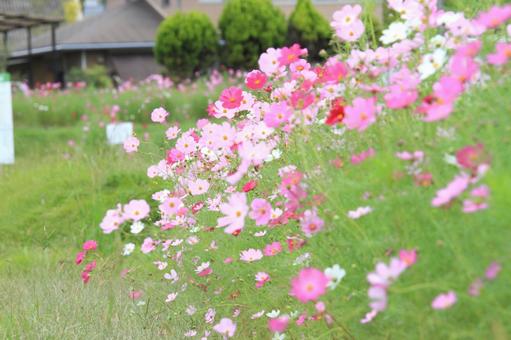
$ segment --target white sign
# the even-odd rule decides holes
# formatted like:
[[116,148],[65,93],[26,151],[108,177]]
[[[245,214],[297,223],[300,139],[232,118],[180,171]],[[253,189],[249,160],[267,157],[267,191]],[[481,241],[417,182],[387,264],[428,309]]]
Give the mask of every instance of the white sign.
[[133,135],[133,123],[129,122],[124,122],[120,123],[112,123],[107,125],[106,130],[108,143],[112,145],[117,144],[123,144],[125,140]]
[[14,164],[14,136],[13,129],[12,106],[11,86],[9,74],[4,73],[0,73],[0,164]]

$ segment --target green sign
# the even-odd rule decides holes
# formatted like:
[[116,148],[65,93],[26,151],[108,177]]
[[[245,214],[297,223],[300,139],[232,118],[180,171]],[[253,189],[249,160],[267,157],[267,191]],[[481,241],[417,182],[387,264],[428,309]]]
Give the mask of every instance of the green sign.
[[10,74],[6,73],[0,73],[0,83],[3,82],[10,82]]

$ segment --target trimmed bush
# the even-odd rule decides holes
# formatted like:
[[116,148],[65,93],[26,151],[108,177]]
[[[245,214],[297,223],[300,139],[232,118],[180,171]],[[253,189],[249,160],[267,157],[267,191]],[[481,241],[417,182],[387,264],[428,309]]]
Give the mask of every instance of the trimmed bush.
[[319,58],[318,54],[321,49],[328,49],[330,39],[331,39],[333,32],[328,21],[319,13],[310,0],[298,0],[295,8],[289,19],[287,37],[287,44],[299,43],[303,47],[307,48],[311,59],[318,60]]
[[226,4],[222,13],[219,24],[222,38],[225,43],[222,61],[226,66],[238,69],[243,68],[252,68],[256,66],[260,54],[270,47],[280,47],[285,43],[286,29],[286,21],[282,12],[272,4],[271,0],[229,0]]
[[73,82],[77,82],[82,81],[86,82],[88,86],[96,88],[108,88],[113,86],[112,80],[106,67],[102,65],[95,65],[84,70],[80,68],[76,67],[72,68],[68,74],[67,81]]
[[166,67],[169,73],[180,78],[193,77],[197,73],[207,70],[217,61],[218,43],[219,39],[216,30],[208,16],[206,14],[195,12],[183,13],[179,12],[163,21],[157,31],[155,51],[156,58],[159,63]]

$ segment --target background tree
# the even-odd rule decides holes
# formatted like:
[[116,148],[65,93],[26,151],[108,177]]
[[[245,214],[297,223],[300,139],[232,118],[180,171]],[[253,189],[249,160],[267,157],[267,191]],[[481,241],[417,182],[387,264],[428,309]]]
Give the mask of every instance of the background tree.
[[193,12],[183,13],[179,12],[173,16],[169,17],[163,21],[157,31],[155,53],[157,61],[165,67],[171,75],[175,75],[181,78],[188,77],[193,77],[198,71],[199,73],[208,69],[216,62],[218,49],[218,35],[209,17],[205,14],[197,12]]
[[271,0],[228,0],[225,6],[220,19],[219,26],[221,32],[221,36],[225,44],[222,55],[222,60],[226,66],[234,68],[252,68],[256,66],[260,54],[270,47],[280,47],[285,43],[286,29],[286,21],[282,12],[272,4]]
[[289,19],[287,37],[287,44],[290,45],[294,43],[298,43],[303,47],[308,49],[310,58],[313,60],[320,60],[318,54],[320,50],[328,48],[333,32],[328,21],[319,13],[310,0],[298,0],[296,6]]

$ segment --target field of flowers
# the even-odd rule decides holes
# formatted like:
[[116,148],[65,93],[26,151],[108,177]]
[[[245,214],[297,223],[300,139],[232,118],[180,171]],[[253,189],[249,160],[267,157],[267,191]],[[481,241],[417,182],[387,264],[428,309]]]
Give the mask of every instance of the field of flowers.
[[[6,170],[0,183],[0,213],[10,225],[0,225],[7,241],[0,244],[0,298],[0,336],[12,337],[145,338],[154,337],[208,339],[226,338],[321,339],[395,338],[402,339],[486,338],[506,339],[511,335],[510,320],[511,200],[511,100],[510,96],[511,5],[493,6],[471,16],[438,10],[435,1],[387,1],[398,16],[380,38],[383,47],[370,48],[376,41],[366,41],[360,6],[343,6],[330,22],[343,52],[316,66],[307,62],[307,51],[297,45],[269,49],[259,58],[259,69],[244,75],[244,85],[227,85],[207,108],[209,116],[187,125],[172,108],[153,104],[145,113],[153,123],[125,142],[124,151],[83,143],[65,145],[66,160],[55,150],[41,162],[33,162],[30,143],[17,171]],[[85,134],[82,126],[75,128],[77,134]]]

